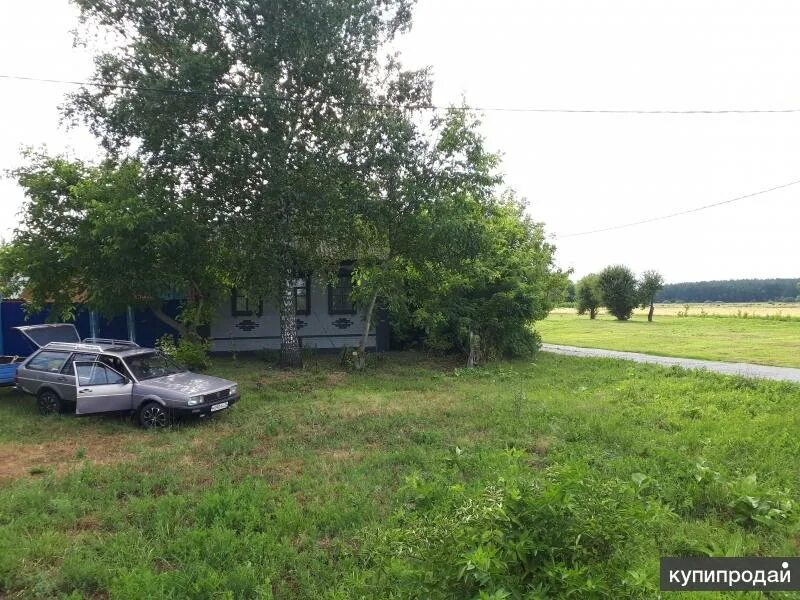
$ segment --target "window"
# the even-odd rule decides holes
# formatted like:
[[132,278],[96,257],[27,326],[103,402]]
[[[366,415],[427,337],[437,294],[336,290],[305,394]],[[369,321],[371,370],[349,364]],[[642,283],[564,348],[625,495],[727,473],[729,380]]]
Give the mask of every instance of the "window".
[[231,302],[232,316],[253,316],[254,312],[258,316],[263,315],[263,301],[256,303],[248,298],[246,294],[240,293],[235,287],[232,291]]
[[329,286],[328,291],[329,314],[355,314],[355,308],[351,300],[352,286],[352,267],[343,267],[339,272],[336,284]]
[[102,363],[109,366],[116,371],[128,377],[129,373],[124,364],[121,358],[115,356],[105,355],[101,355],[98,360]]
[[76,367],[79,386],[98,385],[122,384],[126,383],[126,378],[103,363],[95,362],[89,363],[85,362],[77,362]]
[[306,276],[295,279],[293,286],[293,291],[296,315],[310,315],[310,276]]
[[150,352],[148,353],[136,354],[125,359],[128,367],[130,371],[139,381],[172,375],[186,371],[186,369],[167,356],[159,352]]
[[70,376],[74,375],[73,362],[93,362],[97,361],[97,355],[93,354],[75,353],[68,359],[61,370],[62,373]]
[[44,371],[54,373],[58,373],[64,365],[70,354],[69,352],[51,351],[42,351],[31,359],[26,367],[32,370]]

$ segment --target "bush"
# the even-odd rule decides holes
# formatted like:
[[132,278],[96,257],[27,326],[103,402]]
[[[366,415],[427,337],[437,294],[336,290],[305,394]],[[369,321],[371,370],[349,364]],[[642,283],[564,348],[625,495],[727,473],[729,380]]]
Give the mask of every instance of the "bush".
[[602,296],[599,287],[597,274],[590,274],[579,280],[576,290],[577,306],[578,315],[582,315],[589,311],[590,319],[594,319],[600,306],[602,305]]
[[765,488],[759,483],[755,474],[733,479],[729,479],[700,461],[695,465],[694,481],[687,484],[686,489],[691,497],[690,505],[702,517],[705,513],[718,512],[731,515],[738,524],[747,527],[759,526],[763,528],[772,529],[785,525],[794,526],[798,521],[798,515],[793,501],[787,491]]
[[357,349],[349,346],[345,346],[340,349],[338,360],[341,367],[350,370],[354,369],[355,367],[354,353],[356,353]]
[[405,263],[400,274],[402,293],[388,299],[387,307],[394,330],[403,340],[415,337],[429,349],[440,352],[458,352],[482,362],[493,358],[530,356],[539,348],[538,338],[531,329],[532,323],[545,318],[556,302],[562,299],[568,276],[554,266],[554,247],[547,243],[543,227],[526,215],[524,203],[509,195],[492,200],[465,195],[435,203],[439,212],[430,222],[431,257]]
[[176,344],[175,339],[172,335],[166,334],[159,339],[156,345],[158,349],[185,366],[190,370],[199,371],[204,371],[211,367],[211,362],[209,357],[210,343],[206,341],[193,341],[186,338],[181,338]]
[[603,302],[609,312],[619,320],[628,320],[639,303],[639,297],[637,280],[634,274],[628,267],[621,265],[608,266],[599,274],[598,283]]
[[625,552],[629,545],[647,544],[647,537],[671,518],[658,501],[643,497],[637,482],[603,479],[581,470],[549,471],[542,479],[529,476],[501,479],[478,494],[466,493],[462,485],[448,486],[422,481],[418,476],[407,479],[406,489],[410,498],[396,528],[381,532],[368,552],[381,566],[386,578],[382,583],[402,597],[438,598],[557,598],[642,597],[655,591],[651,578],[637,570],[631,559],[637,554]]

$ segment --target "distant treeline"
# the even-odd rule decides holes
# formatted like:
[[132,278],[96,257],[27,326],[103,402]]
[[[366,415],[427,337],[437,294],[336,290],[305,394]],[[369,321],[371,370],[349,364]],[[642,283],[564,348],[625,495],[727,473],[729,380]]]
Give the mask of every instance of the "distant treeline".
[[797,301],[800,294],[798,287],[799,279],[743,279],[739,280],[707,281],[667,284],[656,296],[656,302],[738,302]]

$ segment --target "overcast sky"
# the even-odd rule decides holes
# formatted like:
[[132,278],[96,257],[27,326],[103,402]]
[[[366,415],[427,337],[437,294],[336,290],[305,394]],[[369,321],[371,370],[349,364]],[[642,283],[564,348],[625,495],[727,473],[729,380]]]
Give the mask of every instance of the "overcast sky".
[[[530,201],[530,212],[555,238],[560,266],[574,268],[576,277],[620,261],[638,271],[656,267],[672,282],[707,279],[800,276],[798,260],[799,185],[713,209],[650,224],[593,235],[563,238],[559,236],[650,218],[721,201],[800,179],[800,114],[655,115],[547,114],[486,112],[483,119],[489,146],[503,153],[507,182]],[[470,105],[488,107],[591,109],[800,109],[800,3],[795,1],[741,0],[418,0],[414,29],[400,42],[406,67],[433,66],[435,103],[460,102],[462,94]],[[70,30],[77,26],[76,11],[64,0],[4,0],[0,6],[0,74],[82,80],[92,75],[91,57],[73,46]],[[96,157],[96,144],[88,132],[59,127],[59,110],[68,86],[0,80],[0,169],[17,166],[22,145],[45,145],[53,152],[68,150],[83,158]],[[0,180],[0,236],[9,237],[23,194],[12,181]]]

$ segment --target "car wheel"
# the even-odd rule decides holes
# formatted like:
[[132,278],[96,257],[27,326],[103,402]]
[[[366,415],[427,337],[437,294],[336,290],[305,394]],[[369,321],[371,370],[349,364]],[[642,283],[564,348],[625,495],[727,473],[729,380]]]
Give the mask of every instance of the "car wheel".
[[37,397],[37,404],[40,414],[46,415],[56,414],[63,411],[63,405],[59,396],[52,390],[45,389],[40,392]]
[[139,424],[146,429],[167,428],[171,423],[171,417],[168,409],[156,402],[149,402],[140,407],[138,414]]

